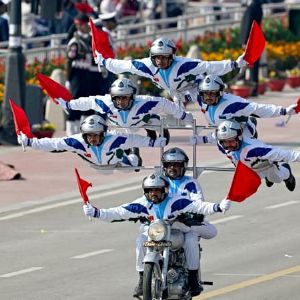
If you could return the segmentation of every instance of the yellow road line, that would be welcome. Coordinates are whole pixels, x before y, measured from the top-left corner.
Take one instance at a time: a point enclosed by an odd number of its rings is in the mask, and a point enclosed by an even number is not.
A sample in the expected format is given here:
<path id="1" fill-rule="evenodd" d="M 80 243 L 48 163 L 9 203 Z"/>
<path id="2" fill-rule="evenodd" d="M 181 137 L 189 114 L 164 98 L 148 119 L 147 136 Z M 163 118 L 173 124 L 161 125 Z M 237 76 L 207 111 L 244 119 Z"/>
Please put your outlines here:
<path id="1" fill-rule="evenodd" d="M 209 299 L 213 297 L 218 296 L 232 292 L 236 290 L 251 286 L 257 284 L 275 279 L 292 273 L 299 272 L 300 272 L 300 265 L 287 269 L 281 270 L 277 272 L 272 273 L 257 277 L 256 278 L 240 282 L 240 283 L 230 285 L 226 287 L 209 292 L 204 293 L 197 297 L 196 297 L 192 299 L 198 300 Z"/>

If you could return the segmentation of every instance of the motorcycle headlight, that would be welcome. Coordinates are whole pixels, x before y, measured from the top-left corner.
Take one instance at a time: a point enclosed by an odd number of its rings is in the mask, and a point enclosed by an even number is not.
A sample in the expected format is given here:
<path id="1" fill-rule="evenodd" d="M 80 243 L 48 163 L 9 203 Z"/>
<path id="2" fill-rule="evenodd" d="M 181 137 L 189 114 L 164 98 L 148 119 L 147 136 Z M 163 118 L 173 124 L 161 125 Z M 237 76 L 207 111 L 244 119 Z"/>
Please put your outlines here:
<path id="1" fill-rule="evenodd" d="M 164 240 L 167 234 L 167 228 L 165 224 L 161 220 L 157 220 L 150 224 L 148 231 L 148 234 L 151 240 L 156 241 L 160 241 Z"/>

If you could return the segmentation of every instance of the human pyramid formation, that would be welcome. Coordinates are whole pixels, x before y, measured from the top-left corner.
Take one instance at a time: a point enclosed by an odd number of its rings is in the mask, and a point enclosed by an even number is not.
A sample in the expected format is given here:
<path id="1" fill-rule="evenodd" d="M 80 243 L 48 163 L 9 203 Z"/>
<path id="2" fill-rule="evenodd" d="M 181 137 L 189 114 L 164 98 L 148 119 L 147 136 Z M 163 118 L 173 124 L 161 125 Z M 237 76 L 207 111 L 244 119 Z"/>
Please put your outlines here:
<path id="1" fill-rule="evenodd" d="M 289 162 L 300 161 L 300 152 L 285 150 L 268 145 L 257 139 L 256 118 L 263 118 L 297 114 L 300 104 L 294 104 L 287 107 L 265 104 L 258 104 L 225 92 L 225 85 L 220 76 L 247 65 L 243 54 L 234 61 L 229 60 L 210 62 L 176 56 L 176 46 L 170 39 L 160 38 L 154 41 L 150 49 L 150 57 L 128 61 L 109 58 L 104 58 L 98 51 L 95 59 L 97 64 L 116 74 L 127 72 L 149 78 L 157 85 L 168 92 L 173 101 L 164 98 L 145 95 L 137 95 L 137 87 L 129 78 L 118 79 L 111 85 L 110 94 L 86 97 L 67 101 L 61 98 L 54 99 L 64 110 L 77 110 L 86 111 L 91 109 L 96 112 L 82 121 L 80 128 L 81 133 L 61 138 L 31 138 L 22 133 L 17 136 L 19 144 L 50 152 L 68 151 L 76 153 L 87 162 L 98 167 L 129 167 L 138 172 L 142 165 L 142 159 L 139 152 L 139 147 L 164 147 L 169 144 L 170 134 L 166 127 L 159 137 L 157 131 L 150 126 L 159 126 L 163 114 L 168 114 L 179 120 L 181 126 L 191 125 L 194 119 L 191 113 L 185 111 L 183 103 L 197 101 L 209 124 L 217 127 L 216 131 L 206 136 L 192 135 L 189 140 L 191 145 L 210 143 L 215 144 L 236 166 L 239 161 L 254 171 L 260 178 L 264 178 L 268 187 L 283 181 L 289 191 L 294 191 L 296 183 Z M 195 178 L 185 175 L 189 160 L 185 152 L 176 146 L 165 151 L 161 157 L 162 169 L 160 173 L 154 173 L 146 177 L 142 184 L 144 195 L 131 203 L 108 209 L 98 209 L 87 202 L 83 207 L 85 215 L 107 221 L 142 217 L 158 219 L 174 218 L 184 213 L 194 213 L 206 215 L 227 211 L 230 207 L 231 199 L 224 199 L 219 203 L 205 202 L 200 184 Z M 188 281 L 192 296 L 199 295 L 203 289 L 198 277 L 200 267 L 198 238 L 210 239 L 216 236 L 218 230 L 205 219 L 201 226 L 193 226 L 185 233 L 187 266 L 189 271 Z M 136 268 L 140 275 L 138 283 L 133 293 L 134 297 L 142 296 L 143 272 L 143 260 L 145 253 L 143 243 L 147 238 L 147 226 L 144 226 L 136 241 Z M 147 136 L 132 134 L 136 129 L 146 127 Z M 111 132 L 107 121 L 117 129 Z M 129 133 L 125 134 L 117 130 L 126 128 Z"/>

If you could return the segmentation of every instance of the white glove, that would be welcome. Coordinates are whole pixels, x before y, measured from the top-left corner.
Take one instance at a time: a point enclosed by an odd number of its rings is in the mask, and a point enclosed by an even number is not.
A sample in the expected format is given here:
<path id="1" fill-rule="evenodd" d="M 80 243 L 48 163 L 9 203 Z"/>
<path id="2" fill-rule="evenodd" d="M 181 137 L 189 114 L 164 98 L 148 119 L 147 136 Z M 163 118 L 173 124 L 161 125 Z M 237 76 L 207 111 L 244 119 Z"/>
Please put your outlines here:
<path id="1" fill-rule="evenodd" d="M 67 105 L 67 101 L 63 100 L 65 99 L 59 98 L 57 98 L 55 99 L 60 106 L 64 109 L 68 109 Z"/>
<path id="2" fill-rule="evenodd" d="M 244 53 L 238 57 L 236 61 L 238 67 L 241 68 L 246 67 L 247 65 L 247 63 L 244 59 L 244 57 L 245 53 Z"/>
<path id="3" fill-rule="evenodd" d="M 17 140 L 20 145 L 29 146 L 31 146 L 31 139 L 28 138 L 25 134 L 21 132 L 17 137 Z"/>
<path id="4" fill-rule="evenodd" d="M 188 112 L 187 112 L 183 115 L 185 116 L 181 119 L 183 120 L 185 124 L 190 124 L 192 123 L 194 118 L 193 117 L 192 113 Z"/>
<path id="5" fill-rule="evenodd" d="M 220 203 L 219 206 L 222 212 L 224 213 L 228 210 L 230 209 L 231 205 L 231 201 L 227 199 L 223 199 Z"/>
<path id="6" fill-rule="evenodd" d="M 286 109 L 286 115 L 295 115 L 296 113 L 295 109 L 297 106 L 297 104 L 291 104 L 293 105 L 289 105 Z"/>
<path id="7" fill-rule="evenodd" d="M 164 137 L 158 137 L 158 138 L 154 140 L 152 139 L 150 139 L 149 146 L 152 147 L 165 147 L 167 142 L 166 138 Z"/>
<path id="8" fill-rule="evenodd" d="M 98 208 L 94 207 L 89 203 L 88 203 L 84 205 L 83 206 L 83 210 L 85 215 L 89 217 L 92 217 L 99 218 L 100 214 L 100 212 Z"/>
<path id="9" fill-rule="evenodd" d="M 95 63 L 101 66 L 103 66 L 104 58 L 101 53 L 96 50 L 95 52 L 97 56 L 95 57 L 94 58 Z"/>

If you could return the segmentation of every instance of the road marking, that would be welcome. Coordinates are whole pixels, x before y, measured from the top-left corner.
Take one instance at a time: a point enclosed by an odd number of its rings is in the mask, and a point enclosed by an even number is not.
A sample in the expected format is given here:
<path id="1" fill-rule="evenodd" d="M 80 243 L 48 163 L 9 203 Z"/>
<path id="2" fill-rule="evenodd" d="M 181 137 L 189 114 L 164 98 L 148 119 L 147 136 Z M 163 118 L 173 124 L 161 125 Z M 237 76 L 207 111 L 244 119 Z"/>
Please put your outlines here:
<path id="1" fill-rule="evenodd" d="M 289 202 L 284 202 L 279 204 L 265 207 L 265 209 L 274 209 L 283 207 L 295 204 L 299 204 L 300 202 L 298 201 L 287 201 Z"/>
<path id="2" fill-rule="evenodd" d="M 1 275 L 0 276 L 2 278 L 8 278 L 20 275 L 27 273 L 33 272 L 36 271 L 43 269 L 43 267 L 31 267 L 33 268 L 24 269 L 19 271 L 8 273 Z"/>
<path id="3" fill-rule="evenodd" d="M 50 205 L 47 205 L 36 208 L 23 211 L 18 213 L 14 213 L 6 215 L 7 216 L 0 217 L 0 221 L 8 220 L 21 217 L 26 215 L 33 214 L 49 210 L 74 204 L 80 202 L 82 202 L 82 198 L 76 197 L 71 200 L 65 201 L 58 203 Z M 89 196 L 90 200 L 93 200 L 99 198 L 100 196 L 104 198 L 105 197 L 115 195 L 121 193 L 127 192 L 139 189 L 141 188 L 141 184 L 129 187 L 127 187 L 107 192 L 101 193 L 101 191 L 96 194 Z"/>
<path id="4" fill-rule="evenodd" d="M 244 217 L 241 215 L 235 215 L 237 216 L 232 216 L 220 219 L 213 221 L 209 222 L 212 224 L 218 224 L 227 222 L 237 219 Z"/>
<path id="5" fill-rule="evenodd" d="M 210 299 L 210 298 L 226 294 L 234 291 L 254 285 L 264 282 L 276 279 L 292 273 L 300 272 L 300 265 L 294 267 L 286 269 L 281 270 L 273 273 L 268 274 L 252 279 L 240 282 L 241 283 L 234 284 L 209 292 L 204 293 L 198 297 L 193 298 L 196 300 Z"/>
<path id="6" fill-rule="evenodd" d="M 106 253 L 114 251 L 114 249 L 102 249 L 102 250 L 91 252 L 75 256 L 71 257 L 73 259 L 80 259 L 89 257 L 97 255 Z"/>

